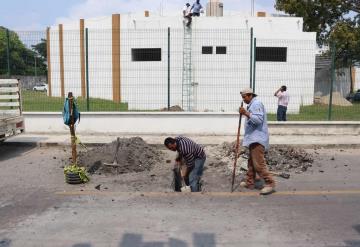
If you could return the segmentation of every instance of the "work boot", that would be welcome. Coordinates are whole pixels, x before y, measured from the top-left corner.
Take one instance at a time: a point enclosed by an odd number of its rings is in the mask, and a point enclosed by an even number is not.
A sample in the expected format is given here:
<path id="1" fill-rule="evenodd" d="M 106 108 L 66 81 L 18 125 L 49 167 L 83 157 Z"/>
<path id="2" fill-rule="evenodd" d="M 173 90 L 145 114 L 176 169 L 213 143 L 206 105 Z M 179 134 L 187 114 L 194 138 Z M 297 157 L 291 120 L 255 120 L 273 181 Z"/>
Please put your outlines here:
<path id="1" fill-rule="evenodd" d="M 248 185 L 246 181 L 242 181 L 240 184 L 240 188 L 241 187 L 249 189 L 254 189 L 254 185 Z"/>
<path id="2" fill-rule="evenodd" d="M 266 186 L 262 188 L 260 192 L 261 195 L 267 195 L 275 192 L 274 188 L 270 186 Z"/>

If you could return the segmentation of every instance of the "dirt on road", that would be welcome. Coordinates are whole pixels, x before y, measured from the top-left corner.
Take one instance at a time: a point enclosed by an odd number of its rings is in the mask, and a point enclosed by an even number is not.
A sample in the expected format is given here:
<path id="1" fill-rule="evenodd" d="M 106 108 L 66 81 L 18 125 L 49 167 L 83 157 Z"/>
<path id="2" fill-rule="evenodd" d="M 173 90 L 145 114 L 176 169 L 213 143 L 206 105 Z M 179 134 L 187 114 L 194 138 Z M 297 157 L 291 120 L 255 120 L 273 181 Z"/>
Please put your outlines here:
<path id="1" fill-rule="evenodd" d="M 174 160 L 177 153 L 168 150 L 164 147 L 154 146 L 147 143 L 140 137 L 132 138 L 119 138 L 119 146 L 118 153 L 115 165 L 111 165 L 114 161 L 115 154 L 117 146 L 117 141 L 108 144 L 95 146 L 83 151 L 79 152 L 79 163 L 85 166 L 94 179 L 98 180 L 97 188 L 102 184 L 108 183 L 109 178 L 113 179 L 112 187 L 116 187 L 119 191 L 174 191 L 172 186 L 173 180 L 171 169 L 174 165 Z M 219 145 L 205 146 L 207 157 L 203 179 L 204 191 L 228 191 L 231 180 L 235 154 L 234 149 L 234 143 L 227 143 L 225 142 Z M 306 171 L 312 164 L 313 160 L 313 156 L 301 148 L 285 147 L 272 147 L 266 155 L 268 165 L 270 170 L 301 173 Z M 236 174 L 241 176 L 236 178 L 239 182 L 245 172 L 241 170 L 241 166 L 246 167 L 248 155 L 247 150 L 243 149 L 238 159 Z"/>

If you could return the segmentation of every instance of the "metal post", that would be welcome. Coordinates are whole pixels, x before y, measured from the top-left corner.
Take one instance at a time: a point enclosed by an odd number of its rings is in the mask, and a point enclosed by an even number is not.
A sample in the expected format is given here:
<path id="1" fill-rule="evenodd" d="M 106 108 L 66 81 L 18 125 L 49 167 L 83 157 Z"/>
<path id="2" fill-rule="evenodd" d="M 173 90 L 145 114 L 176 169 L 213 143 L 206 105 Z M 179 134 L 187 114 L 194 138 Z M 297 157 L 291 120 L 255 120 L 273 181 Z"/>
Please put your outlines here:
<path id="1" fill-rule="evenodd" d="M 90 111 L 89 92 L 89 76 L 88 59 L 88 28 L 85 28 L 85 34 L 86 48 L 85 52 L 86 72 L 86 95 L 87 107 L 87 111 Z"/>
<path id="2" fill-rule="evenodd" d="M 255 81 L 256 75 L 256 38 L 254 38 L 254 51 L 253 66 L 253 84 L 252 88 L 254 93 L 255 93 L 255 85 L 256 79 Z"/>
<path id="3" fill-rule="evenodd" d="M 37 66 L 36 53 L 34 53 L 34 66 L 35 72 L 34 70 L 35 74 L 35 77 L 37 77 Z"/>
<path id="4" fill-rule="evenodd" d="M 254 11 L 255 9 L 254 5 L 254 3 L 255 5 L 254 0 L 251 0 L 251 14 L 252 18 L 254 15 Z"/>
<path id="5" fill-rule="evenodd" d="M 253 29 L 251 26 L 250 33 L 250 37 L 251 35 L 250 40 L 250 88 L 252 88 L 252 76 L 253 70 L 252 72 L 253 62 Z"/>
<path id="6" fill-rule="evenodd" d="M 332 43 L 331 48 L 331 83 L 330 88 L 329 105 L 328 114 L 328 118 L 329 122 L 331 120 L 332 104 L 333 86 L 335 78 L 335 47 L 336 49 L 335 43 Z"/>
<path id="7" fill-rule="evenodd" d="M 7 73 L 9 78 L 11 74 L 10 67 L 10 42 L 9 31 L 10 30 L 6 29 L 7 45 Z"/>
<path id="8" fill-rule="evenodd" d="M 170 27 L 168 27 L 168 112 L 170 109 Z"/>

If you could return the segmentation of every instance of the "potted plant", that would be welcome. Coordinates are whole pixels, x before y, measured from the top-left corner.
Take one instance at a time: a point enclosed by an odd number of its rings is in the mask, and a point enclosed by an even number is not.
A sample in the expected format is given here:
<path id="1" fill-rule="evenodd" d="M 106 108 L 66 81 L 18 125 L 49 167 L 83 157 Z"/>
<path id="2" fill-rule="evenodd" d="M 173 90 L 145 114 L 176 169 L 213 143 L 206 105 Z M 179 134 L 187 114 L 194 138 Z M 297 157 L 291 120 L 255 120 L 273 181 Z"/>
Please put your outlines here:
<path id="1" fill-rule="evenodd" d="M 89 178 L 86 173 L 85 168 L 86 167 L 81 167 L 76 164 L 71 164 L 69 165 L 64 167 L 64 169 L 65 181 L 70 184 L 76 184 L 85 183 L 89 181 Z"/>

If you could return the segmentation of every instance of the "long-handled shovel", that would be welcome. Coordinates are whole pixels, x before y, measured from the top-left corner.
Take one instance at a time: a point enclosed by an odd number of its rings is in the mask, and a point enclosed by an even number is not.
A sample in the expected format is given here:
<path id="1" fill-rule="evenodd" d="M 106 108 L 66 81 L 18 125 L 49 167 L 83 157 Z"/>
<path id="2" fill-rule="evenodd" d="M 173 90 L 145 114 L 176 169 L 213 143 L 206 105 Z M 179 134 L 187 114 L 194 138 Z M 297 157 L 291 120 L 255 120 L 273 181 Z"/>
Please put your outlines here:
<path id="1" fill-rule="evenodd" d="M 117 141 L 116 149 L 115 151 L 113 163 L 105 163 L 104 161 L 104 165 L 109 166 L 117 167 L 121 166 L 117 163 L 117 157 L 120 144 L 120 140 L 118 136 Z"/>
<path id="2" fill-rule="evenodd" d="M 238 129 L 237 134 L 237 138 L 235 150 L 235 158 L 233 167 L 232 180 L 231 188 L 231 192 L 233 192 L 234 188 L 234 184 L 235 178 L 236 167 L 238 156 L 239 147 L 240 137 L 241 122 L 242 118 L 242 114 L 240 114 L 239 117 Z M 243 102 L 241 102 L 241 107 L 243 107 Z"/>

